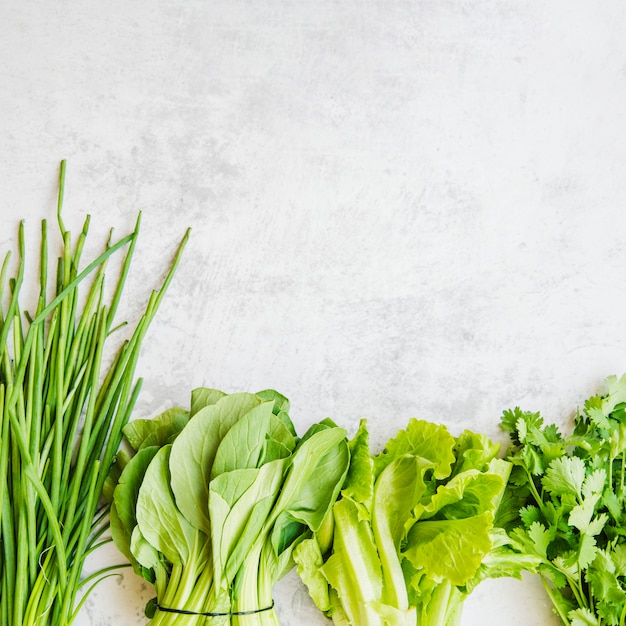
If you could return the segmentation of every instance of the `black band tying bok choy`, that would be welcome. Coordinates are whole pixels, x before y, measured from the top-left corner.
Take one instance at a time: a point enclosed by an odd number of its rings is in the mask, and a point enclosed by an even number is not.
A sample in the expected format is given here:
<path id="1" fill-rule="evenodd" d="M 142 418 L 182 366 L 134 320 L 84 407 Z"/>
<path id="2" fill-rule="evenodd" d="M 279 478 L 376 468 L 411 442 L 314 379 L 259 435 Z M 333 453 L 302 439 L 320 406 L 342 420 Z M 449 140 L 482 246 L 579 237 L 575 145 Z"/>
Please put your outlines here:
<path id="1" fill-rule="evenodd" d="M 166 607 L 156 604 L 156 609 L 165 612 L 186 615 L 209 617 L 235 616 L 250 615 L 272 610 L 274 607 L 274 600 L 270 606 L 254 610 L 244 611 L 220 612 L 198 612 L 172 608 L 170 607 Z"/>

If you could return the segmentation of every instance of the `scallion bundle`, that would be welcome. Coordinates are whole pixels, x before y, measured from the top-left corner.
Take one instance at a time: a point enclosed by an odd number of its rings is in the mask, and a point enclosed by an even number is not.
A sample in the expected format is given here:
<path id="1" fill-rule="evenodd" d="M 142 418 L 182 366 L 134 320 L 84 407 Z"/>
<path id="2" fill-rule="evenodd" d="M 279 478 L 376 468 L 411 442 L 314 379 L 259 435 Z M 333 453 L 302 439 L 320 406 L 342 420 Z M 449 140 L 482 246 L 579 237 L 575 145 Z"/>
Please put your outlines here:
<path id="1" fill-rule="evenodd" d="M 103 252 L 81 270 L 81 258 L 89 228 L 89 215 L 75 242 L 61 218 L 65 167 L 62 162 L 57 216 L 63 249 L 55 267 L 49 264 L 47 223 L 43 220 L 39 264 L 39 296 L 32 312 L 21 308 L 20 296 L 25 276 L 25 224 L 19 227 L 19 261 L 16 276 L 9 279 L 10 253 L 6 255 L 0 273 L 0 384 L 0 626 L 65 626 L 71 624 L 92 587 L 109 573 L 105 568 L 82 580 L 81 575 L 86 557 L 108 539 L 102 538 L 108 527 L 109 504 L 99 499 L 142 382 L 135 379 L 134 374 L 142 340 L 178 264 L 188 233 L 184 236 L 161 288 L 151 294 L 145 311 L 130 336 L 116 345 L 115 318 L 139 231 L 139 217 L 134 231 L 113 244 L 110 237 Z M 109 258 L 116 254 L 124 255 L 114 289 L 105 291 L 105 269 Z"/>

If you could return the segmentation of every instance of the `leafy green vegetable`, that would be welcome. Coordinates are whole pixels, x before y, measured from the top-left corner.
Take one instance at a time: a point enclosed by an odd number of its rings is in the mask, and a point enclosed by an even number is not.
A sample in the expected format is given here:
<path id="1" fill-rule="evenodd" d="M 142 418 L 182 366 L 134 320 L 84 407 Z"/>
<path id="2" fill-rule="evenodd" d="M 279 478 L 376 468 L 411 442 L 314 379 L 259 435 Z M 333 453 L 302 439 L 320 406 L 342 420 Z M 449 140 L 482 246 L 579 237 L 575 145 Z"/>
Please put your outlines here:
<path id="1" fill-rule="evenodd" d="M 111 477 L 118 482 L 113 493 L 112 535 L 118 547 L 131 561 L 136 572 L 154 585 L 157 597 L 146 609 L 152 625 L 211 623 L 250 626 L 278 625 L 272 597 L 272 585 L 293 566 L 292 555 L 294 548 L 314 532 L 320 532 L 347 473 L 350 455 L 344 430 L 327 421 L 312 426 L 300 440 L 287 413 L 290 404 L 284 396 L 269 390 L 255 394 L 241 393 L 228 395 L 208 388 L 193 390 L 190 411 L 175 408 L 154 419 L 128 423 L 124 431 L 136 452 L 130 459 L 119 457 L 124 469 L 112 472 Z"/>
<path id="2" fill-rule="evenodd" d="M 21 310 L 20 296 L 25 276 L 25 224 L 19 228 L 19 263 L 16 277 L 8 280 L 10 254 L 6 255 L 0 274 L 0 302 L 8 305 L 0 309 L 0 626 L 65 626 L 73 621 L 90 590 L 112 569 L 104 569 L 81 581 L 80 576 L 87 555 L 107 540 L 101 538 L 109 525 L 108 504 L 99 498 L 142 382 L 133 379 L 142 340 L 171 279 L 186 240 L 186 234 L 160 290 L 152 293 L 145 312 L 128 339 L 114 343 L 115 317 L 139 231 L 139 217 L 134 231 L 117 242 L 107 241 L 104 252 L 81 270 L 81 257 L 90 226 L 89 215 L 76 242 L 65 228 L 61 216 L 65 169 L 62 162 L 57 217 L 63 249 L 55 267 L 49 264 L 47 221 L 42 221 L 38 298 L 33 311 Z M 126 249 L 117 283 L 107 304 L 109 290 L 105 288 L 105 268 L 110 257 Z M 112 514 L 127 518 L 130 512 L 122 508 Z M 112 357 L 110 367 L 102 365 Z"/>
<path id="3" fill-rule="evenodd" d="M 319 530 L 296 547 L 294 554 L 299 573 L 317 606 L 339 625 L 368 626 L 452 626 L 459 624 L 464 598 L 483 578 L 507 575 L 519 576 L 526 567 L 532 569 L 537 560 L 521 555 L 503 529 L 494 526 L 509 475 L 510 464 L 497 458 L 499 447 L 483 436 L 466 431 L 455 439 L 444 426 L 414 419 L 387 444 L 382 454 L 373 457 L 369 451 L 367 427 L 364 420 L 350 444 L 351 465 L 340 497 Z M 512 516 L 509 512 L 500 516 L 506 520 Z"/>
<path id="4" fill-rule="evenodd" d="M 606 379 L 606 394 L 589 398 L 575 418 L 573 431 L 564 436 L 553 424 L 545 425 L 540 415 L 516 409 L 504 412 L 501 425 L 510 434 L 513 444 L 508 458 L 514 465 L 509 491 L 520 506 L 510 537 L 526 554 L 540 559 L 539 573 L 557 614 L 565 625 L 623 626 L 626 622 L 626 490 L 626 377 Z"/>

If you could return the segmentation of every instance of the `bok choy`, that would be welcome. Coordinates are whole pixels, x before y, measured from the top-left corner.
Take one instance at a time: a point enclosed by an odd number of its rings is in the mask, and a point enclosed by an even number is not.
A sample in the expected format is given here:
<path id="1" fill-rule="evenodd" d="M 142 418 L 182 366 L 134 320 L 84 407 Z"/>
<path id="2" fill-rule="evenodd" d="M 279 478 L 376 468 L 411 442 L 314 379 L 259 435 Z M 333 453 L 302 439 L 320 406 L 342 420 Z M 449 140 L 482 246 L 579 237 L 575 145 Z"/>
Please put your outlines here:
<path id="1" fill-rule="evenodd" d="M 292 552 L 299 543 L 319 530 L 338 494 L 350 463 L 345 431 L 327 420 L 314 425 L 299 439 L 288 414 L 289 402 L 275 391 L 227 394 L 203 388 L 192 391 L 190 411 L 175 407 L 152 420 L 132 420 L 124 430 L 133 455 L 120 457 L 121 472 L 113 471 L 112 535 L 119 548 L 130 560 L 136 572 L 155 586 L 156 597 L 145 610 L 153 625 L 201 625 L 268 626 L 280 624 L 273 606 L 272 585 L 293 567 Z"/>

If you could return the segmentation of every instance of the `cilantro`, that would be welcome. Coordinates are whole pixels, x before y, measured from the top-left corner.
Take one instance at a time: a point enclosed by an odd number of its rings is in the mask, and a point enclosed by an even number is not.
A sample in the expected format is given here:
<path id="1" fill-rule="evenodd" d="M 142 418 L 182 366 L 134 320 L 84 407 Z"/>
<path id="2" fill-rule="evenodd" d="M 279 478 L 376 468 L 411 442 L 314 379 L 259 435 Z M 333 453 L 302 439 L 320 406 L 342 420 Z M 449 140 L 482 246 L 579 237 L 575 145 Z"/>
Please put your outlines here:
<path id="1" fill-rule="evenodd" d="M 626 466 L 626 376 L 607 378 L 605 392 L 589 398 L 575 417 L 571 433 L 562 435 L 554 424 L 545 424 L 539 413 L 525 412 L 518 408 L 503 414 L 501 425 L 513 441 L 507 457 L 514 467 L 505 500 L 520 503 L 516 519 L 508 518 L 509 537 L 523 554 L 541 558 L 541 564 L 535 569 L 542 578 L 555 611 L 565 626 L 624 626 L 626 622 Z"/>

